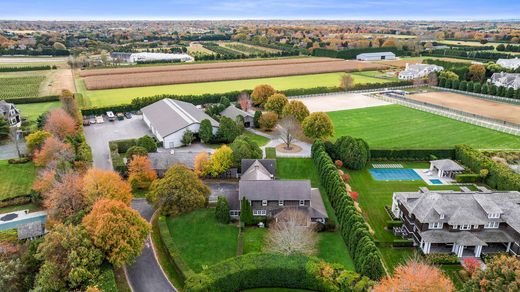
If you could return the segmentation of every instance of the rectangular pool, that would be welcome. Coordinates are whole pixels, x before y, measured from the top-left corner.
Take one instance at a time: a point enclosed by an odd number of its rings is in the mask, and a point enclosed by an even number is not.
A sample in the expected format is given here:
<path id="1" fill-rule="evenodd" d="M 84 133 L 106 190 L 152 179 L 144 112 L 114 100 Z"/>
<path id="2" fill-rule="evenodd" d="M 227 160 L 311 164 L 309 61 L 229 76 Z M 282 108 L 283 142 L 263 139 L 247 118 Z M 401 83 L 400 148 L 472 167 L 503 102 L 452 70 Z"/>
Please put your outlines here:
<path id="1" fill-rule="evenodd" d="M 437 179 L 430 179 L 431 184 L 436 185 L 442 185 L 443 183 L 441 180 Z"/>
<path id="2" fill-rule="evenodd" d="M 369 171 L 375 180 L 386 181 L 393 181 L 391 180 L 399 181 L 406 180 L 410 181 L 415 180 L 423 180 L 413 169 L 389 169 L 383 168 L 381 169 L 369 169 Z"/>

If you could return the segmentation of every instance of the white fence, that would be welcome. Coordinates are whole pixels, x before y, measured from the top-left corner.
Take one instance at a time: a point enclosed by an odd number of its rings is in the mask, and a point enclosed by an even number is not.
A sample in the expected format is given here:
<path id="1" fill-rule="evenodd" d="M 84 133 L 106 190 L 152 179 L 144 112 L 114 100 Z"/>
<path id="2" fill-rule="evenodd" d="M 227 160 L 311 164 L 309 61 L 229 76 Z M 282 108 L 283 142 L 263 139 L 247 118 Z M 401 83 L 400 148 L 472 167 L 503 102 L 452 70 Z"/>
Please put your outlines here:
<path id="1" fill-rule="evenodd" d="M 435 86 L 431 87 L 434 88 L 438 90 L 452 92 L 476 97 L 493 101 L 495 101 L 513 104 L 518 105 L 520 105 L 520 99 L 515 99 L 503 97 L 484 94 L 478 93 L 469 92 L 465 91 L 447 88 Z"/>
<path id="2" fill-rule="evenodd" d="M 323 96 L 328 96 L 341 95 L 353 93 L 370 93 L 383 91 L 390 90 L 404 89 L 407 88 L 417 87 L 419 86 L 411 85 L 405 85 L 407 86 L 402 86 L 383 88 L 364 89 L 362 90 L 344 91 L 325 93 L 311 94 L 307 95 L 293 96 L 289 96 L 288 99 L 292 99 L 305 98 Z"/>

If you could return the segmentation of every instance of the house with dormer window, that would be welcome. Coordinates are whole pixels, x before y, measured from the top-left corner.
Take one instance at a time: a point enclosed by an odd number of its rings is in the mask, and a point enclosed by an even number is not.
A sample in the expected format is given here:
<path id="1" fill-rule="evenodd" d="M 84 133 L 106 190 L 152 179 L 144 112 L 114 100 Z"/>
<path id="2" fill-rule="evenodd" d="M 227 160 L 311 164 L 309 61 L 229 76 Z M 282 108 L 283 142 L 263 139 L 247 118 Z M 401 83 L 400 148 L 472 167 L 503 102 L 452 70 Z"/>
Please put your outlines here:
<path id="1" fill-rule="evenodd" d="M 418 192 L 397 192 L 393 194 L 392 213 L 403 221 L 402 235 L 407 238 L 413 239 L 414 243 L 426 254 L 435 253 L 455 253 L 458 257 L 469 256 L 480 257 L 482 253 L 509 252 L 520 256 L 520 192 L 516 191 L 505 192 L 491 191 L 481 187 L 476 191 L 471 191 L 465 187 L 460 191 L 433 191 L 423 188 Z"/>
<path id="2" fill-rule="evenodd" d="M 16 108 L 14 104 L 6 102 L 5 100 L 0 100 L 0 118 L 2 118 L 6 120 L 10 126 L 20 126 L 21 124 L 21 120 L 20 111 Z"/>

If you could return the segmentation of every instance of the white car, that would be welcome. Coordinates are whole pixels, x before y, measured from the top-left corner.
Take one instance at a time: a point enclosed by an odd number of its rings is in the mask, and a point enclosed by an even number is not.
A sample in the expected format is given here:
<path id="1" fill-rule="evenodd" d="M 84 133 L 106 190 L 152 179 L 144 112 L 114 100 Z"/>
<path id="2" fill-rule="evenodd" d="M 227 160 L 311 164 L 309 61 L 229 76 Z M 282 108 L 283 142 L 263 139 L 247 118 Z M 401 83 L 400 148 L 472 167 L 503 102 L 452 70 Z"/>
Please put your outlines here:
<path id="1" fill-rule="evenodd" d="M 100 115 L 98 116 L 96 116 L 96 123 L 99 124 L 104 123 L 104 120 L 102 116 Z"/>
<path id="2" fill-rule="evenodd" d="M 107 111 L 106 114 L 108 118 L 109 121 L 115 121 L 115 117 L 116 118 L 113 112 L 111 111 Z"/>

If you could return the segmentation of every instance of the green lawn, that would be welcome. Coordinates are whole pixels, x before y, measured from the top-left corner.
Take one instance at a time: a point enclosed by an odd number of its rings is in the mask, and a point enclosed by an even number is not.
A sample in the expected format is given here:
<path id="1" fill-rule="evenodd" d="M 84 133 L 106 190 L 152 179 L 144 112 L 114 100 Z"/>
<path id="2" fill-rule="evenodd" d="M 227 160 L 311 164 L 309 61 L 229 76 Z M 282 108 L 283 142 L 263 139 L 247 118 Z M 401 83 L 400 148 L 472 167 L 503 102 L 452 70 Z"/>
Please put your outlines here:
<path id="1" fill-rule="evenodd" d="M 462 291 L 463 289 L 464 282 L 463 278 L 459 275 L 459 271 L 463 270 L 463 267 L 460 265 L 443 265 L 439 267 L 442 269 L 441 270 L 446 274 L 447 274 L 452 281 L 457 291 Z"/>
<path id="2" fill-rule="evenodd" d="M 255 252 L 262 252 L 264 244 L 265 237 L 267 233 L 268 229 L 266 228 L 259 228 L 252 227 L 244 229 L 243 242 L 243 254 Z"/>
<path id="3" fill-rule="evenodd" d="M 8 164 L 7 160 L 0 160 L 0 200 L 16 197 L 17 196 L 29 194 L 31 189 L 32 185 L 37 173 L 36 168 L 32 162 L 27 163 L 23 164 Z"/>
<path id="4" fill-rule="evenodd" d="M 43 113 L 60 106 L 60 101 L 54 102 L 33 103 L 27 104 L 17 104 L 16 106 L 21 112 L 22 117 L 26 118 L 30 121 L 36 121 L 39 116 Z"/>
<path id="5" fill-rule="evenodd" d="M 184 261 L 194 272 L 198 273 L 202 271 L 205 266 L 210 266 L 228 258 L 236 256 L 237 245 L 238 229 L 235 225 L 224 225 L 217 222 L 214 213 L 214 209 L 200 209 L 178 217 L 171 217 L 167 218 L 167 223 L 171 235 L 177 249 L 181 254 Z"/>
<path id="6" fill-rule="evenodd" d="M 87 104 L 93 106 L 103 106 L 129 103 L 135 97 L 149 96 L 161 94 L 177 94 L 181 95 L 213 93 L 221 93 L 249 89 L 253 89 L 256 85 L 263 84 L 269 84 L 278 90 L 282 90 L 298 88 L 329 87 L 339 86 L 341 73 L 326 73 L 324 74 L 314 74 L 283 77 L 264 78 L 241 80 L 210 82 L 154 86 L 128 88 L 99 90 L 85 90 L 84 86 L 79 82 L 78 91 L 86 96 L 88 100 Z M 358 73 L 349 73 L 353 76 L 355 83 L 376 83 L 392 81 L 363 75 Z"/>
<path id="7" fill-rule="evenodd" d="M 26 204 L 13 206 L 4 207 L 0 208 L 0 214 L 7 213 L 15 211 L 28 210 L 31 212 L 42 210 L 40 209 L 42 208 L 32 203 L 28 203 L 30 204 Z"/>
<path id="8" fill-rule="evenodd" d="M 245 130 L 242 135 L 247 136 L 253 141 L 257 143 L 259 147 L 261 147 L 267 144 L 270 140 L 270 139 L 260 135 L 255 134 L 249 131 Z"/>
<path id="9" fill-rule="evenodd" d="M 344 241 L 339 232 L 318 232 L 319 240 L 319 251 L 317 256 L 322 259 L 328 262 L 333 263 L 337 263 L 341 264 L 350 270 L 355 270 L 353 262 L 346 248 Z"/>
<path id="10" fill-rule="evenodd" d="M 328 113 L 334 123 L 336 136 L 348 135 L 365 139 L 372 148 L 435 148 L 452 147 L 458 144 L 467 144 L 478 149 L 520 149 L 520 137 L 469 124 L 444 117 L 413 109 L 398 105 L 388 105 L 375 107 L 332 112 Z"/>

